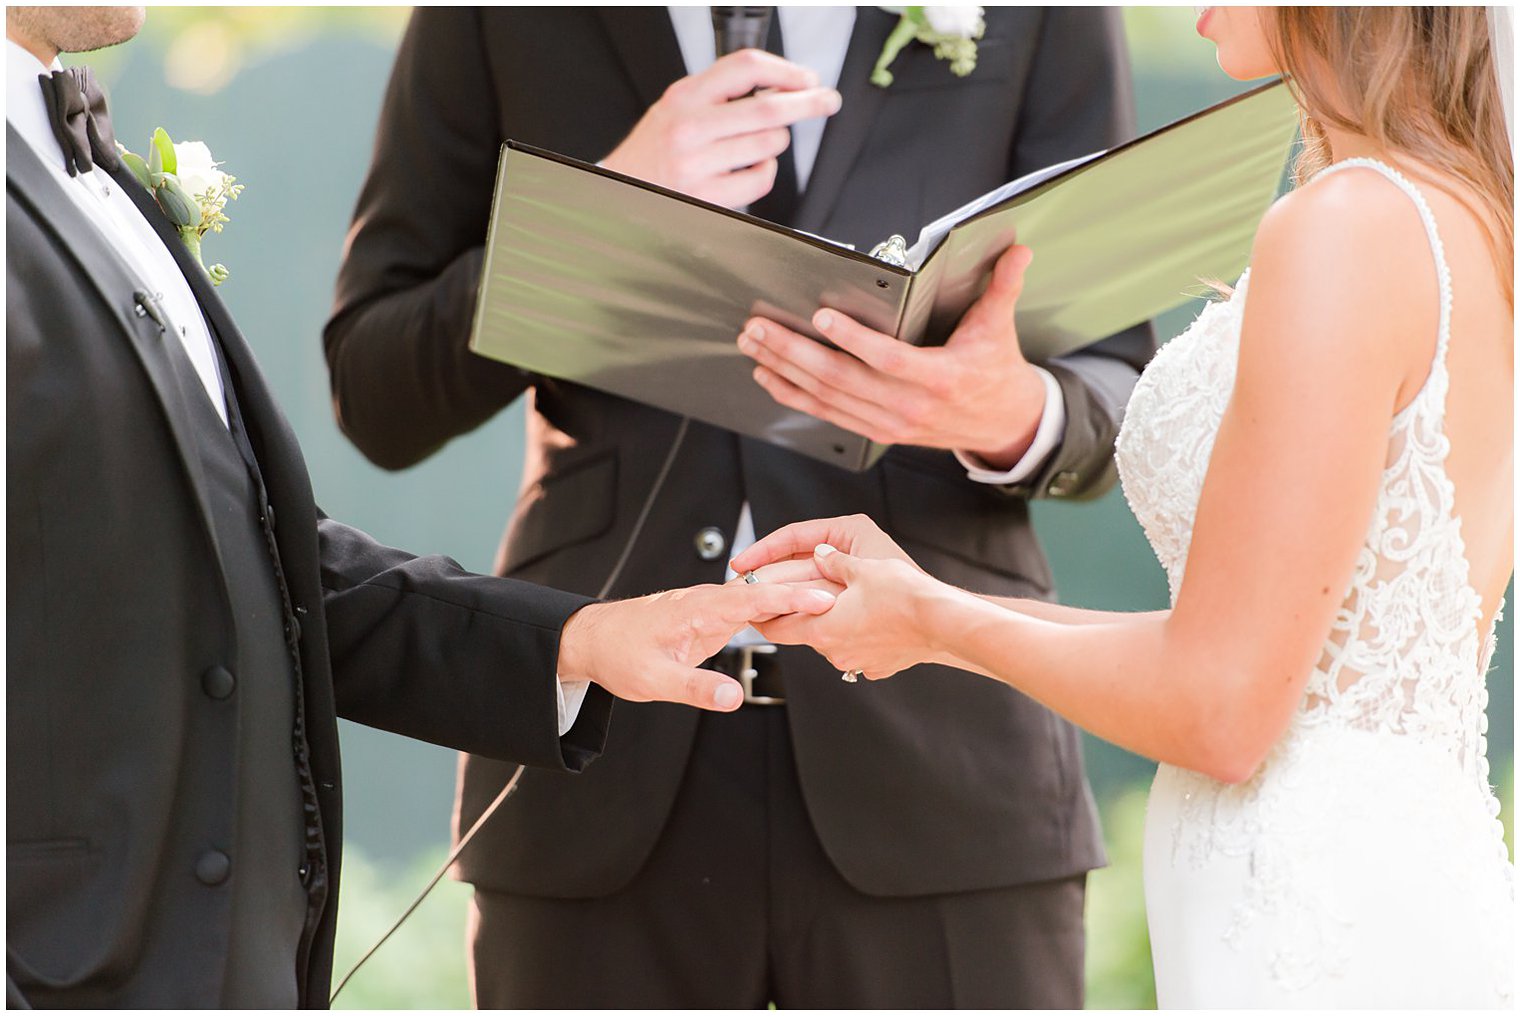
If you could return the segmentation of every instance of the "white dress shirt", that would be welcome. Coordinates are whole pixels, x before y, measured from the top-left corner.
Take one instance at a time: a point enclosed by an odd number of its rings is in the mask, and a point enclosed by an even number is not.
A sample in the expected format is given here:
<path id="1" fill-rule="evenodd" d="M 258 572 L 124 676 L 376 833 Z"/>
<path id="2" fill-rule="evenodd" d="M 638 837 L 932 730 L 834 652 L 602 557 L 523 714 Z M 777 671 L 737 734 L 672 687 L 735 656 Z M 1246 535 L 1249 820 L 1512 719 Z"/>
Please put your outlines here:
<path id="1" fill-rule="evenodd" d="M 7 38 L 6 118 L 59 182 L 72 201 L 97 228 L 164 311 L 169 325 L 182 343 L 219 417 L 228 421 L 221 378 L 216 365 L 210 331 L 192 291 L 174 259 L 128 195 L 103 171 L 86 172 L 71 177 L 66 170 L 64 153 L 52 129 L 38 78 L 63 67 L 56 59 L 51 70 L 23 47 Z"/>
<path id="2" fill-rule="evenodd" d="M 225 396 L 212 345 L 211 333 L 191 288 L 170 252 L 127 194 L 102 170 L 70 176 L 66 170 L 64 153 L 52 129 L 38 78 L 51 71 L 26 49 L 7 38 L 6 118 L 52 173 L 65 191 L 161 306 L 173 331 L 180 339 L 219 417 L 227 423 Z M 589 685 L 585 682 L 556 682 L 558 729 L 562 737 L 574 723 Z M 52 70 L 62 70 L 62 64 L 55 60 Z"/>
<path id="3" fill-rule="evenodd" d="M 781 6 L 777 8 L 785 58 L 814 70 L 823 86 L 837 88 L 856 17 L 855 7 Z M 1065 425 L 1064 398 L 1058 383 L 1048 371 L 1035 367 L 1045 385 L 1046 404 L 1031 446 L 1014 466 L 1006 470 L 994 470 L 970 454 L 957 451 L 956 456 L 974 481 L 997 485 L 1017 483 L 1036 473 L 1063 437 Z M 710 7 L 674 6 L 667 8 L 688 75 L 702 72 L 716 60 L 716 48 Z M 804 190 L 819 151 L 827 118 L 817 118 L 793 124 L 791 149 L 799 193 Z M 736 555 L 756 540 L 750 505 L 746 502 L 742 507 L 729 555 Z M 736 637 L 734 644 L 759 642 L 759 636 L 750 629 Z"/>

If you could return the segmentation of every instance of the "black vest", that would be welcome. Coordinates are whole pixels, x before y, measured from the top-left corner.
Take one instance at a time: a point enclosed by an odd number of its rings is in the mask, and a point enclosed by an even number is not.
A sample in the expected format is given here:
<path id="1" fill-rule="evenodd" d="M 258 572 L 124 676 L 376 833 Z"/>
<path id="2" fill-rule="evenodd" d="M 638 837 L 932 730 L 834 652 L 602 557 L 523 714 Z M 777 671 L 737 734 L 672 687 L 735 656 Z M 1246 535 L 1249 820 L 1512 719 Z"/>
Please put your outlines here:
<path id="1" fill-rule="evenodd" d="M 233 385 L 217 350 L 229 421 L 221 421 L 187 357 L 171 354 L 189 412 L 208 488 L 207 493 L 234 617 L 235 669 L 215 668 L 203 681 L 207 695 L 235 699 L 238 713 L 234 841 L 203 857 L 202 881 L 223 879 L 231 896 L 231 930 L 223 1001 L 227 1006 L 293 1008 L 298 1004 L 298 956 L 309 915 L 307 890 L 309 857 L 303 831 L 303 796 L 295 646 L 298 620 L 288 607 L 274 542 L 274 523 L 255 458 L 242 426 Z M 166 334 L 165 342 L 178 343 L 178 337 Z"/>

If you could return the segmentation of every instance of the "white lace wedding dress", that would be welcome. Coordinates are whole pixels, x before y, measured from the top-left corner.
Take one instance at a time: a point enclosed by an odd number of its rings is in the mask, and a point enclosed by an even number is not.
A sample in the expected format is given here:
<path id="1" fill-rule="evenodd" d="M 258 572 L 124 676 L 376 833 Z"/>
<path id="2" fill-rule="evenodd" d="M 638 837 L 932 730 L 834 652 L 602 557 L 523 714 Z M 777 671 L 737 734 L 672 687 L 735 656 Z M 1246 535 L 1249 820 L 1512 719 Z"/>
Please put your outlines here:
<path id="1" fill-rule="evenodd" d="M 1436 355 L 1423 389 L 1391 422 L 1381 492 L 1349 589 L 1291 724 L 1252 780 L 1233 786 L 1162 764 L 1151 791 L 1145 835 L 1145 891 L 1159 1002 L 1163 1007 L 1269 1006 L 1460 1007 L 1512 1005 L 1515 953 L 1513 867 L 1507 857 L 1486 758 L 1485 678 L 1493 643 L 1473 587 L 1445 460 L 1449 445 L 1443 431 L 1452 289 L 1435 221 L 1419 190 L 1388 166 L 1368 160 L 1346 160 L 1324 172 L 1362 167 L 1387 177 L 1414 200 L 1430 236 L 1442 301 Z M 1234 383 L 1248 271 L 1228 301 L 1214 304 L 1156 356 L 1135 389 L 1116 450 L 1125 493 L 1176 593 L 1183 577 L 1196 510 L 1215 438 Z"/>

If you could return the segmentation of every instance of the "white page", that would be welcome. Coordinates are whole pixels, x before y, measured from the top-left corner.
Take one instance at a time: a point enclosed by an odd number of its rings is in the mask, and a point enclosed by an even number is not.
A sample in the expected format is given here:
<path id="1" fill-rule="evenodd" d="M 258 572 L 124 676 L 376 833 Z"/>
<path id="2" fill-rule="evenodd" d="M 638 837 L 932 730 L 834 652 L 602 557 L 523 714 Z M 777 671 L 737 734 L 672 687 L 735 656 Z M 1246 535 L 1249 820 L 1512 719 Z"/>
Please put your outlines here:
<path id="1" fill-rule="evenodd" d="M 973 200 L 936 220 L 923 228 L 917 241 L 908 252 L 908 267 L 916 271 L 954 226 L 986 209 L 1033 188 L 1070 169 L 1098 158 L 1107 153 L 1103 150 L 1040 169 L 1001 186 Z"/>

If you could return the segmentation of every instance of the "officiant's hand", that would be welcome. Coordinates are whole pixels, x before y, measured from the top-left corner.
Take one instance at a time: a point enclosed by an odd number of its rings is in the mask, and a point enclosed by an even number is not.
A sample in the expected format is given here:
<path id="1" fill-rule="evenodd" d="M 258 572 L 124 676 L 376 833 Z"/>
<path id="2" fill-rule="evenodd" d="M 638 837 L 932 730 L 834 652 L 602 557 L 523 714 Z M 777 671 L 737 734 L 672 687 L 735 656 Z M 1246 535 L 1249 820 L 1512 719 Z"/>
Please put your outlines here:
<path id="1" fill-rule="evenodd" d="M 993 469 L 1009 469 L 1022 458 L 1035 437 L 1045 406 L 1046 388 L 1037 371 L 1024 359 L 1015 329 L 1014 311 L 1032 255 L 1028 247 L 1013 246 L 997 260 L 988 289 L 966 313 L 943 348 L 918 348 L 862 325 L 837 310 L 823 308 L 813 315 L 812 325 L 840 349 L 835 350 L 766 318 L 751 318 L 738 340 L 740 350 L 757 362 L 753 377 L 777 402 L 881 443 L 915 445 L 973 453 Z"/>
<path id="2" fill-rule="evenodd" d="M 790 124 L 836 113 L 842 101 L 837 90 L 820 87 L 817 73 L 772 54 L 750 48 L 722 57 L 705 71 L 675 81 L 646 113 L 623 142 L 601 162 L 604 167 L 734 209 L 754 202 L 771 191 L 777 169 L 777 158 L 790 144 Z"/>
<path id="3" fill-rule="evenodd" d="M 572 615 L 562 630 L 557 671 L 562 681 L 595 681 L 616 697 L 631 701 L 668 701 L 716 711 L 729 711 L 741 705 L 742 691 L 738 683 L 722 674 L 697 668 L 746 626 L 791 614 L 815 614 L 828 610 L 835 602 L 831 592 L 799 585 L 743 584 L 704 585 L 627 600 L 587 605 Z"/>

